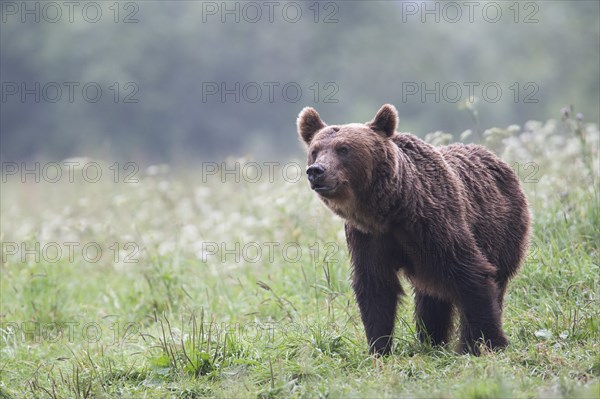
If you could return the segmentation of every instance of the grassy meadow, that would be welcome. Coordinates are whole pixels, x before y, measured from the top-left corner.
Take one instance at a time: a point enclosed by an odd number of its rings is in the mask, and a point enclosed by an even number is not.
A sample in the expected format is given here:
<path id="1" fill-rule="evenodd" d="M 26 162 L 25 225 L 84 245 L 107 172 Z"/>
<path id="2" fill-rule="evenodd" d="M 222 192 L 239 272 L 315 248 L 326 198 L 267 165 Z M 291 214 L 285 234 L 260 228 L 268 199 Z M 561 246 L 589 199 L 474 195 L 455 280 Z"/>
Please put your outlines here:
<path id="1" fill-rule="evenodd" d="M 40 164 L 40 183 L 31 175 L 3 173 L 1 211 L 0 398 L 274 398 L 303 397 L 537 398 L 600 398 L 600 221 L 598 175 L 598 128 L 570 117 L 486 131 L 480 141 L 514 166 L 523 181 L 534 217 L 529 256 L 508 290 L 503 324 L 511 343 L 507 350 L 477 357 L 455 354 L 451 348 L 430 348 L 418 343 L 412 318 L 413 306 L 409 285 L 397 318 L 393 355 L 377 361 L 370 357 L 350 285 L 350 267 L 341 220 L 326 210 L 297 172 L 304 170 L 304 161 L 280 166 L 252 160 L 230 160 L 227 168 L 209 162 L 184 171 L 159 165 L 137 170 L 137 165 L 73 160 L 72 177 L 64 166 L 60 180 L 54 165 Z M 429 141 L 443 145 L 451 137 L 439 132 L 428 136 Z"/>

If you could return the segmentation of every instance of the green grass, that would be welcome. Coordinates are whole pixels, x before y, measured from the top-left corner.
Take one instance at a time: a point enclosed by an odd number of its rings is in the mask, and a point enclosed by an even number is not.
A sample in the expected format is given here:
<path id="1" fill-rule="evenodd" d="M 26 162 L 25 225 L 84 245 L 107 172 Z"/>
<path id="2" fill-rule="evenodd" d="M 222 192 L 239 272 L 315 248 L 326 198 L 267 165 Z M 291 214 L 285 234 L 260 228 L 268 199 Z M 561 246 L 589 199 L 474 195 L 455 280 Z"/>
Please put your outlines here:
<path id="1" fill-rule="evenodd" d="M 283 180 L 235 183 L 231 175 L 224 183 L 215 175 L 202 182 L 201 169 L 172 172 L 159 168 L 138 172 L 139 183 L 111 183 L 112 177 L 90 184 L 79 178 L 74 182 L 23 184 L 11 177 L 2 186 L 0 237 L 2 241 L 0 332 L 0 398 L 38 397 L 42 398 L 131 397 L 158 398 L 241 397 L 418 397 L 429 398 L 600 397 L 599 212 L 597 127 L 581 127 L 569 121 L 527 125 L 522 133 L 499 129 L 487 133 L 487 144 L 512 164 L 533 162 L 538 168 L 535 173 L 519 168 L 530 200 L 534 223 L 530 254 L 508 292 L 503 323 L 511 343 L 505 351 L 476 357 L 455 354 L 451 349 L 425 347 L 417 342 L 412 319 L 413 304 L 409 294 L 398 312 L 393 355 L 377 361 L 369 356 L 363 330 L 349 282 L 350 271 L 342 221 L 329 213 L 302 181 L 292 184 Z M 40 242 L 40 260 L 11 253 L 10 242 L 29 248 Z M 96 261 L 85 260 L 81 247 L 97 242 L 103 255 Z M 53 242 L 65 251 L 67 242 L 79 243 L 71 258 L 67 252 L 53 262 Z M 95 257 L 92 246 L 85 256 Z"/>

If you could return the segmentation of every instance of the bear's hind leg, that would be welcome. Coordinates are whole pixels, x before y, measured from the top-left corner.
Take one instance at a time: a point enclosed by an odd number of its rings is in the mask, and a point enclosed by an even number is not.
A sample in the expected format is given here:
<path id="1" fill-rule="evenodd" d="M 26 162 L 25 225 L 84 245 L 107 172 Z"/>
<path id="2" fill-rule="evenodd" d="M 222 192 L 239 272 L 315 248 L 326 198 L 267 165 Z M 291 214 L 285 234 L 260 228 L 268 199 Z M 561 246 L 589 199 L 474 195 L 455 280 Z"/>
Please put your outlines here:
<path id="1" fill-rule="evenodd" d="M 480 356 L 480 345 L 484 345 L 488 349 L 495 350 L 504 348 L 508 345 L 508 341 L 501 328 L 487 328 L 488 331 L 497 331 L 488 334 L 480 328 L 476 327 L 468 321 L 468 318 L 463 313 L 460 318 L 460 335 L 458 345 L 456 351 L 462 354 L 470 353 L 476 356 Z"/>
<path id="2" fill-rule="evenodd" d="M 495 273 L 494 267 L 476 254 L 465 252 L 461 262 L 456 262 L 453 266 L 454 281 L 457 295 L 457 302 L 461 315 L 461 333 L 458 350 L 462 353 L 470 352 L 479 355 L 479 343 L 484 343 L 487 348 L 492 349 L 504 348 L 509 344 L 501 326 L 501 309 L 499 301 L 500 291 L 494 277 Z"/>
<path id="3" fill-rule="evenodd" d="M 442 345 L 448 342 L 450 332 L 452 328 L 452 321 L 454 310 L 452 303 L 444 300 L 429 296 L 417 290 L 415 292 L 415 319 L 418 338 L 423 343 L 428 342 L 432 345 Z"/>
<path id="4" fill-rule="evenodd" d="M 492 349 L 504 348 L 508 345 L 508 341 L 501 327 L 501 313 L 497 299 L 496 283 L 490 280 L 487 286 L 472 287 L 464 290 L 461 301 L 461 331 L 458 349 L 459 353 L 465 353 L 469 352 L 478 356 L 480 352 L 478 346 L 480 343 L 484 343 L 487 348 Z"/>
<path id="5" fill-rule="evenodd" d="M 500 313 L 502 313 L 505 294 L 506 293 L 507 285 L 508 281 L 504 280 L 506 281 L 497 282 L 497 294 L 498 302 Z"/>

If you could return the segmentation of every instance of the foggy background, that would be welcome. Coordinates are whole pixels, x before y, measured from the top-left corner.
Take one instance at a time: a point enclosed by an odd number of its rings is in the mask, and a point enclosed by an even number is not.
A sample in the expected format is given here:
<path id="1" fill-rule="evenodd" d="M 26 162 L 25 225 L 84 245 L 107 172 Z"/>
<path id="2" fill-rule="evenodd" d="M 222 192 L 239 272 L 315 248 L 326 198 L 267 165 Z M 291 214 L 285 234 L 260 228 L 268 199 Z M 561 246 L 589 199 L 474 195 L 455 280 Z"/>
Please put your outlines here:
<path id="1" fill-rule="evenodd" d="M 296 116 L 305 105 L 315 107 L 327 123 L 366 122 L 384 102 L 396 105 L 400 115 L 399 131 L 410 131 L 420 136 L 439 130 L 453 134 L 456 141 L 466 129 L 481 132 L 487 128 L 560 117 L 560 108 L 572 104 L 587 122 L 599 123 L 600 63 L 599 1 L 401 2 L 397 1 L 221 2 L 177 1 L 17 2 L 1 1 L 0 60 L 2 91 L 0 118 L 2 161 L 59 160 L 76 156 L 133 161 L 145 164 L 161 162 L 176 164 L 222 159 L 228 156 L 248 156 L 260 159 L 284 159 L 304 157 L 295 129 Z M 470 93 L 477 99 L 473 107 L 468 101 Z"/>

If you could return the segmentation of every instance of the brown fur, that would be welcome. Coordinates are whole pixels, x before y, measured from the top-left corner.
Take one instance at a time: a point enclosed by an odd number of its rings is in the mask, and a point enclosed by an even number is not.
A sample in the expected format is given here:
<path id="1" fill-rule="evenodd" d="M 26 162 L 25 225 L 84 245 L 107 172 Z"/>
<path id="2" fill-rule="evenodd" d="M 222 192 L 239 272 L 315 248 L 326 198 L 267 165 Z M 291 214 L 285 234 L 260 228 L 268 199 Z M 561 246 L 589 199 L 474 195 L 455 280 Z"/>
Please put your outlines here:
<path id="1" fill-rule="evenodd" d="M 529 215 L 526 200 L 513 170 L 493 154 L 480 146 L 456 144 L 437 148 L 410 134 L 396 132 L 397 112 L 392 105 L 384 105 L 373 120 L 365 124 L 326 125 L 313 108 L 306 108 L 299 114 L 297 125 L 299 134 L 308 147 L 308 173 L 311 186 L 327 206 L 346 221 L 346 235 L 353 265 L 353 286 L 371 351 L 380 354 L 389 353 L 398 297 L 402 292 L 397 273 L 401 269 L 414 286 L 416 307 L 415 317 L 419 339 L 441 345 L 448 341 L 455 309 L 461 318 L 460 351 L 479 354 L 477 342 L 482 342 L 489 348 L 502 348 L 508 343 L 501 326 L 503 300 L 508 280 L 515 274 L 526 251 L 529 227 Z"/>

